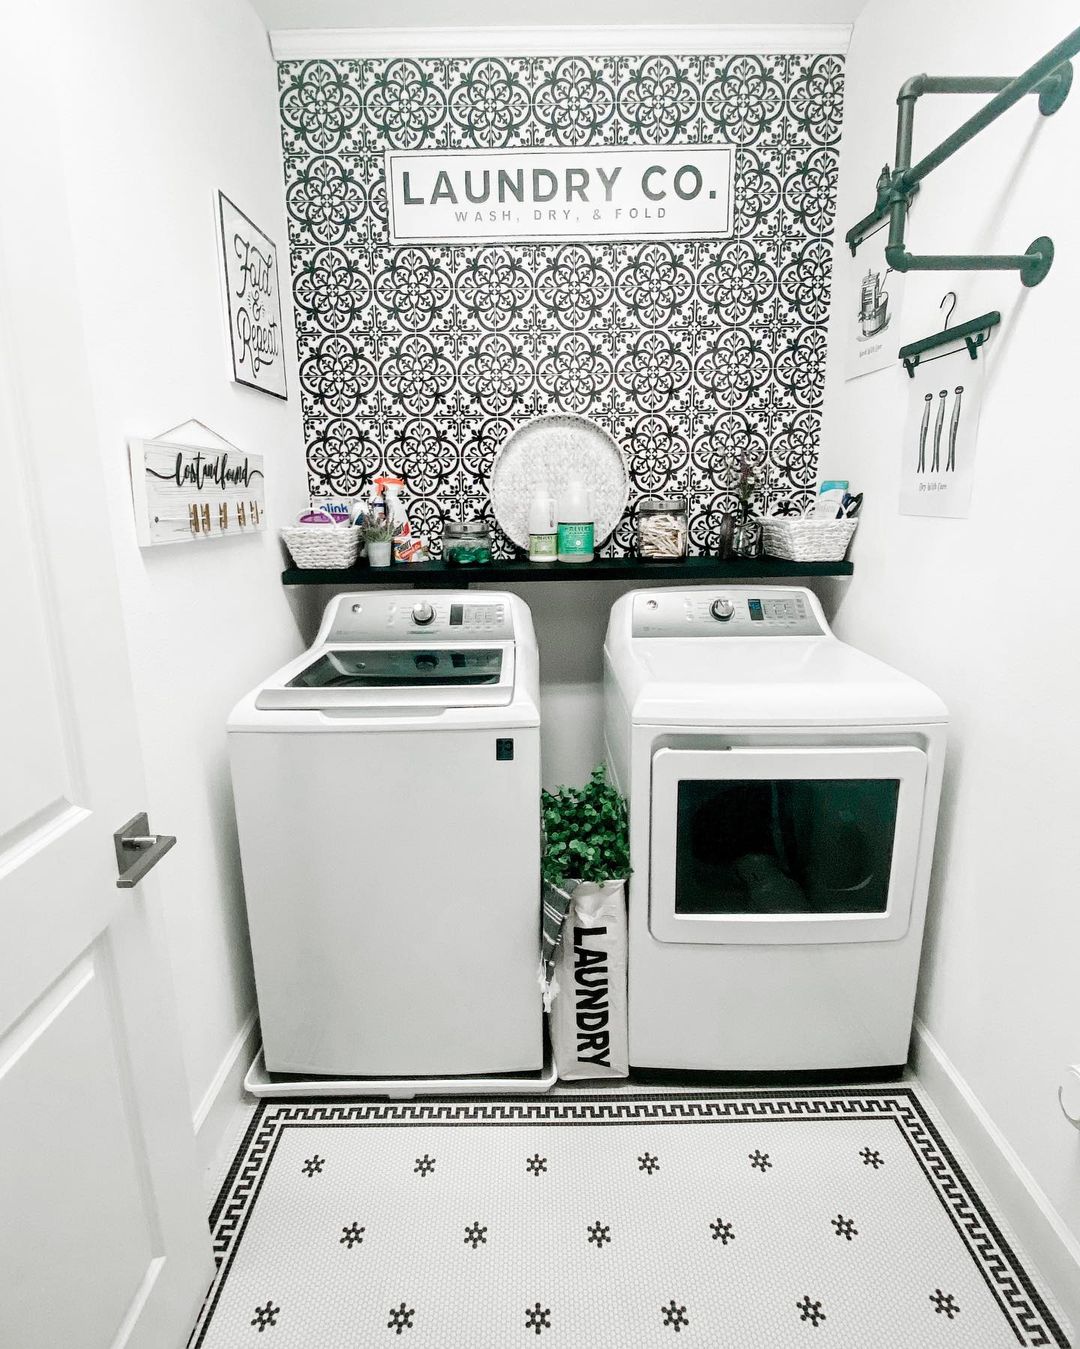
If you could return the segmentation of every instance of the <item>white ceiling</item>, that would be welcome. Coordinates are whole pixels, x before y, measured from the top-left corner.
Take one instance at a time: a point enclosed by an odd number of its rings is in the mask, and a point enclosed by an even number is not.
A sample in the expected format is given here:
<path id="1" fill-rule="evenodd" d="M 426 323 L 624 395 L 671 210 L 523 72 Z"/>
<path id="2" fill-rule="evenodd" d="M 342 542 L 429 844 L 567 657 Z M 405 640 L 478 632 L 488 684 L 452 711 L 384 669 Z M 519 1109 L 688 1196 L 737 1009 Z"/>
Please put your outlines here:
<path id="1" fill-rule="evenodd" d="M 667 0 L 660 6 L 656 0 L 547 0 L 541 5 L 514 0 L 251 0 L 268 30 L 433 27 L 484 27 L 606 25 L 702 25 L 851 24 L 868 0 Z"/>

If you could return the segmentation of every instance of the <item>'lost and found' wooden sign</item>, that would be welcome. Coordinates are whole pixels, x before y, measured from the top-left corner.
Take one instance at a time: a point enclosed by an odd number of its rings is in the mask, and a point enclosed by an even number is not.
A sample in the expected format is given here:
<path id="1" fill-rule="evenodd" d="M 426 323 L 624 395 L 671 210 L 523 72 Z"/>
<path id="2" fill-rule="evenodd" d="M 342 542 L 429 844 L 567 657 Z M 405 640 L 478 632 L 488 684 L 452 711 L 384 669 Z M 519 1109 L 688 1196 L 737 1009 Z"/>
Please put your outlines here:
<path id="1" fill-rule="evenodd" d="M 280 288 L 276 248 L 273 242 L 219 190 L 218 195 L 218 213 L 226 307 L 234 381 L 284 399 L 288 398 L 284 364 Z"/>
<path id="2" fill-rule="evenodd" d="M 265 529 L 265 509 L 263 456 L 241 452 L 223 442 L 211 446 L 185 443 L 164 437 L 152 440 L 131 439 L 129 447 L 137 536 L 140 547 L 253 534 Z"/>

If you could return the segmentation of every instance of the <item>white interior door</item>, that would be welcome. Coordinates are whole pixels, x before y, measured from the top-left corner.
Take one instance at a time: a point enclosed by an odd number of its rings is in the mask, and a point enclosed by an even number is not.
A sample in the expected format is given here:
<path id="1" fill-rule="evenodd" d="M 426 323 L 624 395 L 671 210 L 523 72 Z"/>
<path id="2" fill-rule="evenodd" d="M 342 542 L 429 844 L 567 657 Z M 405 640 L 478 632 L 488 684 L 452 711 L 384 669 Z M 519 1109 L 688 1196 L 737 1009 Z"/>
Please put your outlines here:
<path id="1" fill-rule="evenodd" d="M 0 88 L 0 124 L 23 130 L 11 137 L 0 229 L 0 670 L 0 1344 L 15 1349 L 180 1349 L 213 1268 L 152 878 L 134 889 L 118 890 L 112 832 L 145 807 L 132 693 L 93 419 L 57 145 L 48 92 L 38 88 L 46 40 L 34 49 L 11 50 L 13 77 Z"/>

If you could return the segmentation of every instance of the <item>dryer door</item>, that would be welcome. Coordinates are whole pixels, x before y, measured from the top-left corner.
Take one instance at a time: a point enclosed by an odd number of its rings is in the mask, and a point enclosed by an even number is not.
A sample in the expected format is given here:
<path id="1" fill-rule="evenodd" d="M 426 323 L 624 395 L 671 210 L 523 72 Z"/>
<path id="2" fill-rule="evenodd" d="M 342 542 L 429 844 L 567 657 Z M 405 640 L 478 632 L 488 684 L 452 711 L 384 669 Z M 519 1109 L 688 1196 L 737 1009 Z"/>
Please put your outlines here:
<path id="1" fill-rule="evenodd" d="M 687 943 L 822 943 L 895 940 L 905 935 L 910 919 L 926 774 L 926 755 L 918 747 L 737 747 L 721 750 L 658 749 L 653 758 L 650 866 L 650 931 L 659 941 Z"/>

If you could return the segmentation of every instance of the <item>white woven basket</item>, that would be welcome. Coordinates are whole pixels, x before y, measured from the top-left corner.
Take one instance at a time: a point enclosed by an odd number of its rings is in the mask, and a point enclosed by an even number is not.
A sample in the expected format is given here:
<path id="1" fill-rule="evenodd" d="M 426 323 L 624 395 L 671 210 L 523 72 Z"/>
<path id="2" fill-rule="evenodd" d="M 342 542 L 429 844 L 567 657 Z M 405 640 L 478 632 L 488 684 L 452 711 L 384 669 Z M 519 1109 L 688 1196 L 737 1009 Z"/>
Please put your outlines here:
<path id="1" fill-rule="evenodd" d="M 842 561 L 858 524 L 857 518 L 834 519 L 773 517 L 763 520 L 763 545 L 765 553 L 777 558 L 794 561 Z"/>
<path id="2" fill-rule="evenodd" d="M 357 560 L 361 536 L 359 529 L 345 525 L 316 525 L 287 526 L 281 530 L 282 537 L 297 567 L 303 569 L 340 569 L 352 566 Z"/>

